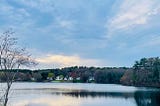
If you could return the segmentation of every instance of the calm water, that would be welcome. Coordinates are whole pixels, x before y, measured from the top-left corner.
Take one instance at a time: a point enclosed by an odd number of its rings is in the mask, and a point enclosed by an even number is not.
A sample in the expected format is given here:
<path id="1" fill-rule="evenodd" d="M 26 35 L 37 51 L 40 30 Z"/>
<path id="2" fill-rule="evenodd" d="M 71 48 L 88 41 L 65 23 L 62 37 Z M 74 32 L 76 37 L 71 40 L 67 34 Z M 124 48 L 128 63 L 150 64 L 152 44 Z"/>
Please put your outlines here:
<path id="1" fill-rule="evenodd" d="M 160 91 L 157 89 L 148 88 L 136 87 L 131 87 L 112 84 L 89 84 L 69 83 L 14 83 L 12 87 L 13 91 L 12 89 L 11 95 L 9 101 L 9 106 L 160 106 Z"/>

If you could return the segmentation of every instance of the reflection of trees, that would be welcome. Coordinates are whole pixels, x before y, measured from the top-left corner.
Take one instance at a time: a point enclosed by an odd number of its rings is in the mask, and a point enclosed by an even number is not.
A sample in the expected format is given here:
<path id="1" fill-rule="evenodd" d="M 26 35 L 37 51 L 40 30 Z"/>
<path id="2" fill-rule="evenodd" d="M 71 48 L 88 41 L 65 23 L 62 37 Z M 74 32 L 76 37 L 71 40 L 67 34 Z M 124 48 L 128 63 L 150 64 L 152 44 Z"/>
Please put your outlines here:
<path id="1" fill-rule="evenodd" d="M 148 91 L 140 91 L 133 93 L 135 92 L 127 92 L 129 93 L 125 92 L 97 92 L 81 91 L 73 91 L 69 92 L 63 92 L 53 93 L 57 95 L 73 96 L 71 97 L 82 98 L 86 98 L 90 97 L 95 98 L 103 97 L 108 98 L 106 97 L 115 98 L 135 98 L 135 100 L 137 104 L 137 106 L 160 106 L 160 92 Z"/>
<path id="2" fill-rule="evenodd" d="M 101 92 L 82 90 L 75 90 L 60 88 L 50 88 L 52 89 L 45 88 L 41 88 L 37 89 L 38 88 L 34 89 L 26 89 L 27 92 L 25 93 L 28 93 L 28 90 L 32 90 L 29 92 L 34 93 L 42 93 L 60 96 L 67 96 L 75 98 L 85 98 L 83 99 L 90 98 L 107 98 L 105 99 L 110 98 L 116 99 L 117 98 L 122 99 L 120 98 L 125 99 L 130 99 L 128 100 L 133 99 L 131 100 L 135 99 L 135 104 L 138 104 L 135 106 L 160 106 L 160 91 L 145 91 L 129 92 Z M 22 93 L 24 94 L 24 90 Z M 20 92 L 19 90 L 18 92 Z"/>
<path id="3" fill-rule="evenodd" d="M 80 97 L 81 98 L 86 98 L 90 97 L 95 98 L 100 97 L 104 97 L 119 98 L 133 98 L 134 97 L 134 93 L 129 93 L 115 92 L 97 92 L 83 91 L 73 91 L 69 92 L 55 92 L 54 94 L 58 95 L 62 95 L 61 94 L 65 96 L 70 96 L 78 98 Z"/>
<path id="4" fill-rule="evenodd" d="M 135 92 L 135 97 L 134 95 L 137 105 L 138 106 L 159 106 L 160 104 L 160 92 Z"/>

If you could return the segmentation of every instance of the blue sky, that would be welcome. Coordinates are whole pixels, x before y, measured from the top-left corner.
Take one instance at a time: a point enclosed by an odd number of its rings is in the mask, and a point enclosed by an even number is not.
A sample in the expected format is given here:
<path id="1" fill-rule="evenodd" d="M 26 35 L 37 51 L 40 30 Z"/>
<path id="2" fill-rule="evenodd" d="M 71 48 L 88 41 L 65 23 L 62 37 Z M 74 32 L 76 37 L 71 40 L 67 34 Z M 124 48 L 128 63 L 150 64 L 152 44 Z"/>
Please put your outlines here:
<path id="1" fill-rule="evenodd" d="M 28 49 L 36 60 L 40 63 L 36 68 L 50 68 L 72 66 L 78 65 L 79 66 L 132 66 L 135 60 L 137 60 L 143 57 L 153 57 L 160 56 L 160 0 L 0 0 L 0 31 L 1 33 L 10 28 L 11 28 L 16 32 L 15 36 L 19 38 L 19 44 L 28 48 Z"/>

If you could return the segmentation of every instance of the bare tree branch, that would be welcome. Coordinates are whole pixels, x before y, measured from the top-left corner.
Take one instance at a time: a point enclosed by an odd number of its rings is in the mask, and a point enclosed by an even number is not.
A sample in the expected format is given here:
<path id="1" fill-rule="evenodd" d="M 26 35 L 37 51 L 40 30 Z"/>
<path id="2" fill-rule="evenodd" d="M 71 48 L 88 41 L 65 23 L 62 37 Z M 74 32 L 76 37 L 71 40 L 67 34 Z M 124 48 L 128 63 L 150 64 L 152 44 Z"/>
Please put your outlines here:
<path id="1" fill-rule="evenodd" d="M 18 69 L 22 66 L 24 66 L 29 67 L 34 66 L 38 64 L 32 59 L 30 54 L 27 52 L 25 48 L 21 48 L 17 46 L 17 38 L 12 37 L 12 35 L 15 33 L 11 30 L 9 30 L 5 32 L 0 36 L 0 70 L 2 71 L 1 74 L 6 80 L 6 87 L 3 91 L 2 93 L 3 93 L 1 98 L 0 100 L 3 105 L 3 106 L 7 106 L 8 98 L 11 86 L 14 80 L 15 76 L 18 71 L 13 72 L 13 69 Z"/>

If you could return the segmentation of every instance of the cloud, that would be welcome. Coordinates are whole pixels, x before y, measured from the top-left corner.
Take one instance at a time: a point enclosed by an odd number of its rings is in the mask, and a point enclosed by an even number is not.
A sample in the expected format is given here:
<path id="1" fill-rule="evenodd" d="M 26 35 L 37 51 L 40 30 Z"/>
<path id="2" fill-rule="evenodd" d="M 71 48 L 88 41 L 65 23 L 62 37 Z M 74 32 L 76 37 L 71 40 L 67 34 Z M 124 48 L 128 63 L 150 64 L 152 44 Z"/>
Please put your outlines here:
<path id="1" fill-rule="evenodd" d="M 88 59 L 82 58 L 77 55 L 73 55 L 69 56 L 65 55 L 61 55 L 51 54 L 52 55 L 47 55 L 44 57 L 40 57 L 35 60 L 40 63 L 41 66 L 43 63 L 43 66 L 48 65 L 48 66 L 51 65 L 56 65 L 56 67 L 62 67 L 77 66 L 95 66 L 102 65 L 102 64 L 100 60 L 92 59 Z"/>
<path id="2" fill-rule="evenodd" d="M 59 21 L 59 23 L 60 27 L 69 29 L 73 27 L 73 22 L 72 22 L 68 20 L 61 20 L 63 21 Z"/>
<path id="3" fill-rule="evenodd" d="M 160 42 L 160 36 L 158 35 L 151 35 L 146 37 L 140 38 L 140 39 L 135 42 L 137 43 L 132 44 L 128 42 L 128 43 L 123 46 L 123 43 L 122 43 L 121 43 L 117 46 L 117 50 L 122 53 L 123 53 L 124 56 L 132 56 L 130 57 L 134 56 L 133 57 L 137 56 L 140 57 L 138 58 L 147 56 L 151 57 L 155 56 L 159 56 L 159 53 L 158 55 L 160 48 L 159 50 Z M 121 44 L 122 44 L 122 46 L 121 48 Z"/>
<path id="4" fill-rule="evenodd" d="M 128 29 L 136 25 L 142 25 L 147 24 L 148 20 L 149 22 L 150 17 L 159 13 L 160 13 L 160 1 L 158 0 L 132 0 L 134 1 L 128 0 L 123 0 L 125 1 L 121 3 L 119 9 L 119 11 L 107 22 L 107 26 L 108 30 L 113 31 L 119 29 L 123 30 Z"/>
<path id="5" fill-rule="evenodd" d="M 19 3 L 30 8 L 33 8 L 38 10 L 42 12 L 53 12 L 54 8 L 54 4 L 53 0 L 44 0 L 46 1 L 42 0 L 26 0 L 28 1 L 24 0 L 13 0 L 16 1 L 18 3 Z"/>
<path id="6" fill-rule="evenodd" d="M 136 48 L 142 48 L 155 47 L 159 47 L 160 45 L 160 36 L 158 35 L 154 36 L 152 36 L 148 38 L 148 39 L 143 41 L 143 42 L 134 48 L 138 49 Z"/>
<path id="7" fill-rule="evenodd" d="M 1 0 L 0 3 L 0 17 L 1 15 L 0 19 L 2 26 L 1 24 L 1 29 L 5 29 L 12 28 L 15 30 L 19 29 L 23 29 L 24 32 L 24 27 L 27 27 L 28 29 L 28 25 L 30 25 L 34 22 L 31 20 L 34 20 L 29 18 L 31 18 L 31 14 L 24 8 L 18 8 L 13 5 L 12 5 L 6 1 L 5 0 Z"/>
<path id="8" fill-rule="evenodd" d="M 30 15 L 25 9 L 21 8 L 16 8 L 10 5 L 5 2 L 1 1 L 0 3 L 0 7 L 1 13 L 0 11 L 1 18 L 7 21 L 8 22 L 12 22 L 17 21 L 15 22 L 19 21 L 17 22 L 23 22 L 21 21 L 25 18 L 28 18 Z"/>

